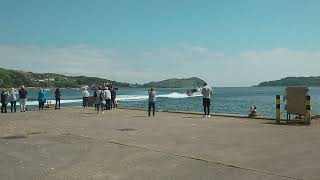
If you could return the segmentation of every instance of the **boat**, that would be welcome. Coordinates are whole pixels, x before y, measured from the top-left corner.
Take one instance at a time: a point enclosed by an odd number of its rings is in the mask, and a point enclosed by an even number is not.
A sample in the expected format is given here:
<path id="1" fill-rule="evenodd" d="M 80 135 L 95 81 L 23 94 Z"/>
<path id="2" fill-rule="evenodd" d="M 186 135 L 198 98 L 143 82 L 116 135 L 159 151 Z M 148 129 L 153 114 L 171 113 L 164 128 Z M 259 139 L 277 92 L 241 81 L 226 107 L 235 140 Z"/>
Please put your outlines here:
<path id="1" fill-rule="evenodd" d="M 194 81 L 193 86 L 193 88 L 189 89 L 188 88 L 186 93 L 188 96 L 192 96 L 194 93 L 199 92 L 203 89 L 201 88 L 200 88 L 198 83 L 197 82 L 198 87 L 196 87 L 196 83 Z"/>

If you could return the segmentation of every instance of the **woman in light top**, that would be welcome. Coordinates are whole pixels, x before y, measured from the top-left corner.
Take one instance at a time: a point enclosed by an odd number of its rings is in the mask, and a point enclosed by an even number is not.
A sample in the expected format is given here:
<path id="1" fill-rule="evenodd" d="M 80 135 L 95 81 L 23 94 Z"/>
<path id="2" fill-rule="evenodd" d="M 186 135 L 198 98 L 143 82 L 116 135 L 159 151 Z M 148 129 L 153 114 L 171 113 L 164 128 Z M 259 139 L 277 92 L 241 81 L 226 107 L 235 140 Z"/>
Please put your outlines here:
<path id="1" fill-rule="evenodd" d="M 9 98 L 11 105 L 11 112 L 16 112 L 16 102 L 18 98 L 16 97 L 20 94 L 19 93 L 15 88 L 11 88 L 11 89 L 10 93 Z"/>
<path id="2" fill-rule="evenodd" d="M 84 88 L 84 90 L 82 92 L 83 102 L 83 106 L 84 108 L 88 108 L 88 99 L 90 95 L 88 90 L 86 89 L 88 88 Z"/>

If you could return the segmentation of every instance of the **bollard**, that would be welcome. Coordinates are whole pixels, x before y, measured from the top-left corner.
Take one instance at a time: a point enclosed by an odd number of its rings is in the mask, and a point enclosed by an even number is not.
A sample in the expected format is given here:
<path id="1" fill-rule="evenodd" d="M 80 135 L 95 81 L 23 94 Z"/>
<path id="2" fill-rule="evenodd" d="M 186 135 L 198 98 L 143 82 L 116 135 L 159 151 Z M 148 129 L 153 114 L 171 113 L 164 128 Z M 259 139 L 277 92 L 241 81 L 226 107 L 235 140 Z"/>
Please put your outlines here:
<path id="1" fill-rule="evenodd" d="M 306 104 L 306 109 L 305 114 L 306 112 L 305 117 L 305 123 L 308 125 L 310 125 L 311 121 L 312 114 L 311 113 L 311 98 L 308 94 L 306 97 L 305 106 Z"/>
<path id="2" fill-rule="evenodd" d="M 279 124 L 280 124 L 280 95 L 276 95 L 276 123 Z"/>

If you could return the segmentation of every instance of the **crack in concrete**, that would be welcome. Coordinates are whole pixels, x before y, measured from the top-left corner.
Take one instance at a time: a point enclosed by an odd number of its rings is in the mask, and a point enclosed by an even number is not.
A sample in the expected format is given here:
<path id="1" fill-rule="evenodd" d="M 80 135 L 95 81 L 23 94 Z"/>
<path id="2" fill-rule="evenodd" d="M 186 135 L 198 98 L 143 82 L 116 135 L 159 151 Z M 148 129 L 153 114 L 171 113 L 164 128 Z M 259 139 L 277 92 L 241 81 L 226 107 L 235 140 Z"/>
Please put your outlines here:
<path id="1" fill-rule="evenodd" d="M 288 176 L 261 170 L 251 168 L 243 167 L 231 164 L 209 160 L 201 158 L 194 157 L 186 155 L 177 154 L 163 151 L 151 149 L 149 148 L 126 144 L 114 141 L 111 141 L 106 139 L 102 139 L 86 136 L 82 135 L 74 134 L 63 132 L 62 135 L 66 135 L 70 136 L 70 135 L 74 136 L 78 136 L 81 137 L 98 141 L 100 141 L 111 144 L 128 147 L 132 148 L 139 149 L 152 152 L 155 152 L 171 156 L 183 158 L 193 160 L 200 161 L 213 164 L 219 165 L 227 167 L 239 169 L 248 171 L 260 173 L 270 175 L 279 177 L 284 178 L 295 180 L 304 180 L 301 178 L 299 178 Z"/>

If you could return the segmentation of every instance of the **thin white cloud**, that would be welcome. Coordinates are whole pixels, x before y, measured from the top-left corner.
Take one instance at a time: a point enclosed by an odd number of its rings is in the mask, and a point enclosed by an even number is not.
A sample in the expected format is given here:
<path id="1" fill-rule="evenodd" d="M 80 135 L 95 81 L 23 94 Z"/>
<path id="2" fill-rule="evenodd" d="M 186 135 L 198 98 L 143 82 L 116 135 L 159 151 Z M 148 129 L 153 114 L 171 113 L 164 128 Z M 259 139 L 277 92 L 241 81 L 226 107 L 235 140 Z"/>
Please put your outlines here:
<path id="1" fill-rule="evenodd" d="M 37 72 L 48 72 L 61 73 L 69 75 L 80 75 L 95 76 L 127 82 L 144 82 L 160 80 L 175 77 L 184 77 L 197 76 L 204 79 L 210 83 L 217 86 L 247 86 L 254 85 L 265 80 L 273 80 L 288 76 L 304 76 L 319 75 L 318 68 L 320 65 L 320 51 L 295 50 L 283 48 L 264 50 L 250 50 L 234 54 L 227 54 L 204 47 L 198 46 L 194 46 L 183 43 L 173 48 L 151 49 L 126 49 L 96 48 L 85 45 L 80 45 L 60 48 L 54 47 L 20 46 L 16 46 L 0 45 L 0 63 L 3 68 L 19 69 Z"/>

